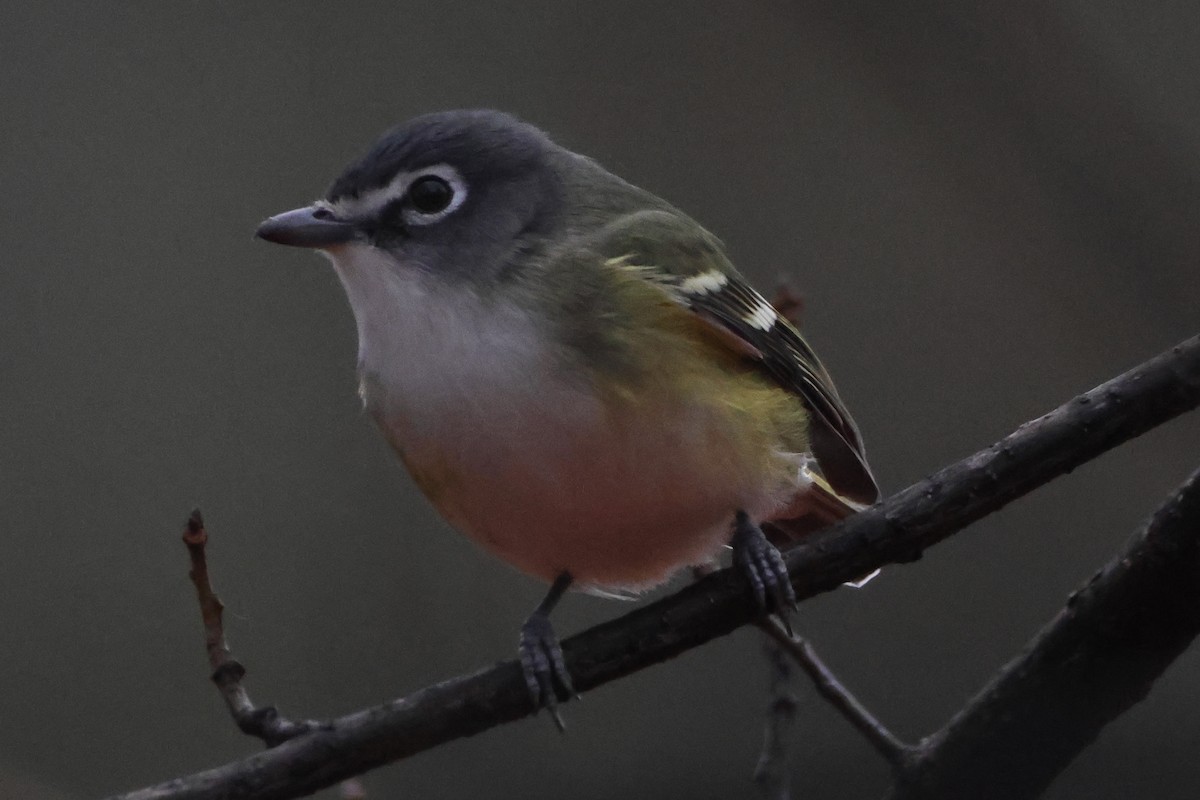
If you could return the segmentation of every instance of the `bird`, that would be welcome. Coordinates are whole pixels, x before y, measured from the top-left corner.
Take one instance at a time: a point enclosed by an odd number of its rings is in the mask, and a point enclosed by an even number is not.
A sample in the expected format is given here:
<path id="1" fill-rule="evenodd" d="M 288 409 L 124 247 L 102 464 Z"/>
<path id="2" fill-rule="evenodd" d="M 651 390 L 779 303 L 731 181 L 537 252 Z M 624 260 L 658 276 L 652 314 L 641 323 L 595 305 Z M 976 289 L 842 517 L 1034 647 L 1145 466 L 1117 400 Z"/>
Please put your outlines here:
<path id="1" fill-rule="evenodd" d="M 576 694 L 549 614 L 568 589 L 627 596 L 659 585 L 683 569 L 713 563 L 727 547 L 760 611 L 786 614 L 796 601 L 779 548 L 873 503 L 880 496 L 860 434 L 824 365 L 802 335 L 735 269 L 721 241 L 681 210 L 556 142 L 535 126 L 500 110 L 466 109 L 423 114 L 386 132 L 312 204 L 265 219 L 256 231 L 267 242 L 317 250 L 330 260 L 348 299 L 357 329 L 359 394 L 366 409 L 425 497 L 453 527 L 515 568 L 550 585 L 547 594 L 521 626 L 517 652 L 533 709 L 546 708 L 561 728 L 558 702 Z"/>

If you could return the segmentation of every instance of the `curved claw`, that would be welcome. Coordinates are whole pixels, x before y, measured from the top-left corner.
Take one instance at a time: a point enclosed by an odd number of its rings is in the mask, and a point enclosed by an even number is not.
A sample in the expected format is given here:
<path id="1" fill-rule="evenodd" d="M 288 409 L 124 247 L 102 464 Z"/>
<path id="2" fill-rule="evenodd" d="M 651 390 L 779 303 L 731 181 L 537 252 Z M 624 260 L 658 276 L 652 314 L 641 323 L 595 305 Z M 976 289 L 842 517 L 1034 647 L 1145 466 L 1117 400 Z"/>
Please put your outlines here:
<path id="1" fill-rule="evenodd" d="M 755 598 L 756 603 L 763 613 L 774 611 L 791 635 L 791 628 L 788 613 L 797 609 L 796 598 L 785 563 L 778 549 L 767 540 L 760 527 L 751 521 L 745 512 L 739 511 L 736 516 L 731 546 L 733 550 L 733 563 L 747 578 Z"/>
<path id="2" fill-rule="evenodd" d="M 561 647 L 547 615 L 536 612 L 526 620 L 521 629 L 519 647 L 520 661 L 532 704 L 537 709 L 544 708 L 548 710 L 557 728 L 565 732 L 565 724 L 558 710 L 559 688 L 568 697 L 577 697 L 570 675 L 566 667 Z"/>

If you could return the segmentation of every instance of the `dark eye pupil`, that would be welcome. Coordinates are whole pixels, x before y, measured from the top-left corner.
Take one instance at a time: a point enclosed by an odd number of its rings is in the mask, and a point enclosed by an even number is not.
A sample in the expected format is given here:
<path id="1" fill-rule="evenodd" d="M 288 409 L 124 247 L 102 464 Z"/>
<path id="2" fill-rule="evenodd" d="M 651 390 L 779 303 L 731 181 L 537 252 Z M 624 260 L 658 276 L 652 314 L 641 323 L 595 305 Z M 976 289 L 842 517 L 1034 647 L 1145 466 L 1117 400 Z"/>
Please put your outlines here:
<path id="1" fill-rule="evenodd" d="M 434 176 L 425 176 L 416 180 L 409 188 L 408 193 L 411 202 L 414 209 L 423 214 L 433 214 L 441 211 L 448 207 L 453 199 L 454 193 L 453 189 L 444 179 Z"/>

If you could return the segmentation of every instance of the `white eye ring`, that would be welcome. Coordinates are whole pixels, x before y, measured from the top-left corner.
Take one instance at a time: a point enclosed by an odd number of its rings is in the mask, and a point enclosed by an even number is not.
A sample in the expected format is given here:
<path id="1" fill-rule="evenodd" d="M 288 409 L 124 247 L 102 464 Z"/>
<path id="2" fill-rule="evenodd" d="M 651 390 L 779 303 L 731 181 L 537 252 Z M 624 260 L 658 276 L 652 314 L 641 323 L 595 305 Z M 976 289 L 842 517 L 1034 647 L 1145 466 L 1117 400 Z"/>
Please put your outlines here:
<path id="1" fill-rule="evenodd" d="M 433 213 L 423 213 L 409 205 L 404 208 L 402 214 L 405 223 L 412 225 L 428 225 L 438 222 L 453 213 L 465 202 L 468 190 L 465 182 L 457 170 L 447 164 L 439 164 L 404 175 L 403 183 L 405 193 L 416 182 L 424 178 L 433 177 L 444 181 L 450 188 L 452 192 L 451 200 L 445 208 Z"/>

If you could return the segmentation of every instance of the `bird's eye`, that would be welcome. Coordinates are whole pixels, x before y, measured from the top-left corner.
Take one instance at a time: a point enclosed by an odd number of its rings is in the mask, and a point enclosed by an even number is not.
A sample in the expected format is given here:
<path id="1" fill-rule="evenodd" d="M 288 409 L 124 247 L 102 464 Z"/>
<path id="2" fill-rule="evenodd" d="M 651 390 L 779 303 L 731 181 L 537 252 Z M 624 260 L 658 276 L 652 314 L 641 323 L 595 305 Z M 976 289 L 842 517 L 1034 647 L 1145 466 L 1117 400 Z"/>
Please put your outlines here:
<path id="1" fill-rule="evenodd" d="M 385 228 L 395 228 L 406 235 L 415 235 L 417 229 L 437 224 L 463 206 L 468 196 L 468 184 L 452 165 L 441 163 L 419 167 L 418 171 L 397 173 L 387 185 L 369 190 L 359 197 L 356 210 L 358 217 L 374 217 Z"/>
<path id="2" fill-rule="evenodd" d="M 426 175 L 415 180 L 408 189 L 408 197 L 413 208 L 420 214 L 432 215 L 443 211 L 448 208 L 454 199 L 454 190 L 446 180 L 440 177 L 432 175 Z"/>

